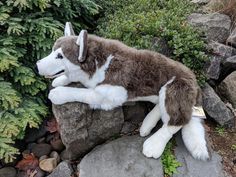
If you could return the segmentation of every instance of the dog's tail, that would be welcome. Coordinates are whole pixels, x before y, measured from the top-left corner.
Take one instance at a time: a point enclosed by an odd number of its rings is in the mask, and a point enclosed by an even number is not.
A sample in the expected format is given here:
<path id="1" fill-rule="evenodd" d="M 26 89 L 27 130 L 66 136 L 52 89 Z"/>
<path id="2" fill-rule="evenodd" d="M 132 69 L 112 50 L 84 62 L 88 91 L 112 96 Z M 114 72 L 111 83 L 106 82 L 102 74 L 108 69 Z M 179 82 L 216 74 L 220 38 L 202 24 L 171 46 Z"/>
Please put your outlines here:
<path id="1" fill-rule="evenodd" d="M 204 161 L 208 159 L 209 159 L 209 155 L 207 145 L 205 138 L 205 133 L 204 128 L 201 122 L 201 120 L 200 118 L 192 117 L 188 124 L 184 125 L 182 129 L 182 137 L 185 145 L 188 150 L 195 159 L 204 160 Z"/>

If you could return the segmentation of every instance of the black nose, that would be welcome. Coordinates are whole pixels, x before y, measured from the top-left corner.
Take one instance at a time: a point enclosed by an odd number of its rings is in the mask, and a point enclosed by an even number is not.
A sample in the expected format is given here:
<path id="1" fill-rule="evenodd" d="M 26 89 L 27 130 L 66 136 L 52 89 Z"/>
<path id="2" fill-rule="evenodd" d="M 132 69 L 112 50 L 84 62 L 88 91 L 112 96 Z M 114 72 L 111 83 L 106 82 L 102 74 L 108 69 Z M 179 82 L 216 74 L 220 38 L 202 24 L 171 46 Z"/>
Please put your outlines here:
<path id="1" fill-rule="evenodd" d="M 36 64 L 34 68 L 34 69 L 37 74 L 38 72 L 38 68 Z"/>

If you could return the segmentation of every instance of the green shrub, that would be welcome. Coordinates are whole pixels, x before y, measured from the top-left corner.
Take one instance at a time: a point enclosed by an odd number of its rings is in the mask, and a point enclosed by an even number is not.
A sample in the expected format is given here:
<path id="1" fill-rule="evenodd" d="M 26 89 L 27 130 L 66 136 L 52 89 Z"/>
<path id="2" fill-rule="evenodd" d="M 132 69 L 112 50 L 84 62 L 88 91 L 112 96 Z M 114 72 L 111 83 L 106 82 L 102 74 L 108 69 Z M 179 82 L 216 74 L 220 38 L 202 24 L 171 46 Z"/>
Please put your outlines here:
<path id="1" fill-rule="evenodd" d="M 205 53 L 205 44 L 200 37 L 201 34 L 186 22 L 186 18 L 195 8 L 193 4 L 191 4 L 189 0 L 129 0 L 124 1 L 115 0 L 100 4 L 107 9 L 105 12 L 105 18 L 101 19 L 98 27 L 97 34 L 109 38 L 117 39 L 122 41 L 128 45 L 138 48 L 152 49 L 158 51 L 158 48 L 153 48 L 153 37 L 160 37 L 167 41 L 170 48 L 173 52 L 171 57 L 174 59 L 183 63 L 194 71 L 197 76 L 200 83 L 205 81 L 202 69 L 207 57 Z M 112 11 L 108 9 L 112 7 Z"/>
<path id="2" fill-rule="evenodd" d="M 47 113 L 47 108 L 43 100 L 46 100 L 46 82 L 35 73 L 34 68 L 36 61 L 41 58 L 49 52 L 55 39 L 62 35 L 63 28 L 66 21 L 71 21 L 77 31 L 82 28 L 89 28 L 93 26 L 93 16 L 98 13 L 98 7 L 93 1 L 87 0 L 4 0 L 0 0 L 0 158 L 8 162 L 13 160 L 15 154 L 19 153 L 17 149 L 12 145 L 16 139 L 23 139 L 26 127 L 37 127 L 43 118 Z"/>
<path id="3" fill-rule="evenodd" d="M 162 162 L 165 175 L 170 176 L 171 176 L 175 173 L 177 173 L 177 168 L 181 166 L 182 164 L 176 160 L 176 159 L 173 152 L 173 140 L 171 140 L 166 146 L 162 156 L 161 155 L 161 160 Z"/>

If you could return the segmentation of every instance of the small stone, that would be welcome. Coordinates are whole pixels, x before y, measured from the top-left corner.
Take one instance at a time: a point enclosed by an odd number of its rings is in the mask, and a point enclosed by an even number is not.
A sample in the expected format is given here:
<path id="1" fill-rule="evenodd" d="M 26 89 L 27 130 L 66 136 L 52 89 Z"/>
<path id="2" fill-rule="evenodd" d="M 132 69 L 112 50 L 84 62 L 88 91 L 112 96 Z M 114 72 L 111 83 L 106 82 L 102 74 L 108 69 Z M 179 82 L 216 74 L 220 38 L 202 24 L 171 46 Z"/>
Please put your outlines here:
<path id="1" fill-rule="evenodd" d="M 51 159 L 52 158 L 55 158 L 57 161 L 58 164 L 60 162 L 60 158 L 59 154 L 55 151 L 52 151 L 50 154 Z"/>
<path id="2" fill-rule="evenodd" d="M 60 153 L 60 156 L 61 160 L 65 161 L 69 159 L 71 159 L 70 155 L 71 157 L 70 151 L 69 153 L 66 149 L 64 150 Z"/>
<path id="3" fill-rule="evenodd" d="M 29 155 L 30 154 L 30 150 L 25 150 L 22 152 L 23 158 L 25 155 Z"/>
<path id="4" fill-rule="evenodd" d="M 51 142 L 49 141 L 52 141 L 54 137 L 54 134 L 48 134 L 46 137 L 46 142 L 49 143 Z"/>
<path id="5" fill-rule="evenodd" d="M 39 158 L 39 162 L 43 160 L 48 158 L 48 156 L 46 155 L 44 155 Z"/>
<path id="6" fill-rule="evenodd" d="M 227 100 L 231 103 L 234 108 L 236 108 L 236 71 L 234 71 L 221 82 L 217 89 L 218 92 L 222 97 L 223 98 Z"/>
<path id="7" fill-rule="evenodd" d="M 55 140 L 51 140 L 50 143 L 53 149 L 60 152 L 61 151 L 64 149 L 65 149 L 65 148 L 64 144 L 63 144 L 61 139 L 57 139 Z"/>
<path id="8" fill-rule="evenodd" d="M 44 177 L 45 176 L 45 172 L 43 171 L 38 167 L 35 169 L 37 172 L 35 175 L 35 176 L 32 177 Z"/>
<path id="9" fill-rule="evenodd" d="M 223 125 L 229 127 L 233 127 L 234 125 L 234 116 L 230 109 L 228 109 L 224 103 L 211 87 L 209 84 L 205 84 L 205 85 L 202 90 L 203 102 L 203 108 L 205 112 L 206 110 L 207 115 L 212 118 L 221 125 Z"/>
<path id="10" fill-rule="evenodd" d="M 32 152 L 33 147 L 37 145 L 36 143 L 30 143 L 27 145 L 27 149 L 31 151 Z"/>
<path id="11" fill-rule="evenodd" d="M 49 159 L 45 159 L 41 161 L 40 160 L 39 166 L 42 170 L 47 172 L 51 172 L 56 168 L 57 164 L 57 159 L 55 158 L 47 158 Z"/>
<path id="12" fill-rule="evenodd" d="M 37 141 L 38 144 L 43 143 L 45 143 L 45 139 L 47 138 L 43 137 L 41 139 L 40 137 Z"/>
<path id="13" fill-rule="evenodd" d="M 33 147 L 32 152 L 35 156 L 40 157 L 44 155 L 49 155 L 49 154 L 51 151 L 51 146 L 49 144 L 43 143 L 42 144 L 38 144 Z"/>
<path id="14" fill-rule="evenodd" d="M 5 168 L 1 168 L 0 171 L 0 177 L 16 177 L 17 172 L 15 168 L 11 167 L 3 167 Z"/>
<path id="15" fill-rule="evenodd" d="M 216 42 L 211 42 L 208 44 L 208 48 L 213 51 L 212 52 L 212 53 L 223 58 L 227 58 L 232 56 L 235 55 L 236 55 L 236 49 L 232 47 Z"/>
<path id="16" fill-rule="evenodd" d="M 71 177 L 72 173 L 73 175 L 73 170 L 70 164 L 68 163 L 70 162 L 64 161 L 60 163 L 53 171 L 48 177 Z"/>
<path id="17" fill-rule="evenodd" d="M 230 32 L 231 22 L 230 17 L 226 15 L 218 13 L 207 14 L 193 13 L 188 18 L 188 22 L 192 25 L 203 30 L 206 34 L 206 38 L 209 42 L 212 41 L 216 41 L 222 43 L 224 43 L 228 37 Z"/>
<path id="18" fill-rule="evenodd" d="M 229 44 L 230 44 L 235 47 L 236 47 L 236 28 L 234 28 L 234 29 L 230 34 L 230 35 L 227 40 L 226 42 Z"/>

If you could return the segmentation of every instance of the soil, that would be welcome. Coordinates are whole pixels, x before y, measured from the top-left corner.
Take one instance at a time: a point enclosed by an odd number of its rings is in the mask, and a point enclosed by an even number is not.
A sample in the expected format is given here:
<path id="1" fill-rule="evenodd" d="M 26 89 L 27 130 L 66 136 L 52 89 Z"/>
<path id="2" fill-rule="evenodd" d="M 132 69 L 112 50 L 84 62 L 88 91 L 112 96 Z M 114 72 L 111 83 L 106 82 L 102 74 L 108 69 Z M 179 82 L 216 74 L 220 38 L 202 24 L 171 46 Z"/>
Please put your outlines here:
<path id="1" fill-rule="evenodd" d="M 219 153 L 222 157 L 224 169 L 225 170 L 227 174 L 231 175 L 232 177 L 236 177 L 236 128 L 228 129 L 226 129 L 222 127 L 217 126 L 215 123 L 209 120 L 207 120 L 206 123 L 206 131 L 208 132 L 209 140 L 212 146 L 213 150 Z"/>

